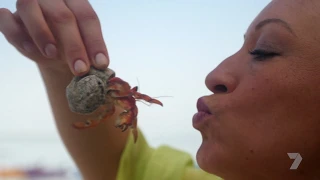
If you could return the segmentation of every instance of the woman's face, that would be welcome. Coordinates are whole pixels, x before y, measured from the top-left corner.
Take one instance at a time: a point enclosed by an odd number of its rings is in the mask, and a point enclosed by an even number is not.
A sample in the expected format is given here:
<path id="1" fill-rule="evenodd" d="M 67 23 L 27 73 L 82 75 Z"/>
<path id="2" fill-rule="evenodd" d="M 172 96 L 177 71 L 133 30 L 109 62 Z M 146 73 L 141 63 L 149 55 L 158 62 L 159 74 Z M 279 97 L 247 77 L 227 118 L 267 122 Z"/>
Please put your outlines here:
<path id="1" fill-rule="evenodd" d="M 262 11 L 252 23 L 245 34 L 244 44 L 238 52 L 226 59 L 207 76 L 206 85 L 214 94 L 202 98 L 212 114 L 194 127 L 202 133 L 203 141 L 197 155 L 197 160 L 200 167 L 209 172 L 227 179 L 310 179 L 320 178 L 320 174 L 316 174 L 320 169 L 320 2 L 316 0 L 274 0 Z M 289 158 L 288 153 L 300 153 L 303 159 L 297 170 L 289 170 L 294 160 Z"/>

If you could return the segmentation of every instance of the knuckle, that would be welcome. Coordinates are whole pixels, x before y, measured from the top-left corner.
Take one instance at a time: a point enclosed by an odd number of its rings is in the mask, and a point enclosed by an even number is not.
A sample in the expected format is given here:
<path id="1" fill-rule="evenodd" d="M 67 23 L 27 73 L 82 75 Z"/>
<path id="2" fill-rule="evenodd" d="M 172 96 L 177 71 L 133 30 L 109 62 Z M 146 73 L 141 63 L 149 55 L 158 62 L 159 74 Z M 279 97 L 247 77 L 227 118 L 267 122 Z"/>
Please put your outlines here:
<path id="1" fill-rule="evenodd" d="M 51 18 L 53 22 L 58 23 L 67 23 L 73 21 L 75 21 L 75 18 L 73 13 L 69 10 L 61 10 L 58 12 L 53 14 Z"/>
<path id="2" fill-rule="evenodd" d="M 0 32 L 2 31 L 3 27 L 3 25 L 4 27 L 7 21 L 8 21 L 8 17 L 9 17 L 11 13 L 8 9 L 4 8 L 0 8 Z"/>
<path id="3" fill-rule="evenodd" d="M 14 44 L 16 40 L 14 37 L 16 36 L 5 35 L 6 40 L 11 44 Z"/>
<path id="4" fill-rule="evenodd" d="M 24 38 L 21 33 L 20 31 L 16 30 L 12 29 L 14 30 L 8 31 L 5 33 L 4 32 L 4 36 L 9 43 L 12 44 L 16 44 L 21 41 L 22 38 Z"/>
<path id="5" fill-rule="evenodd" d="M 20 36 L 21 33 L 19 33 L 21 32 L 15 29 L 11 29 L 11 30 L 6 32 L 5 35 L 7 38 L 8 39 L 13 39 Z"/>
<path id="6" fill-rule="evenodd" d="M 66 56 L 69 57 L 73 58 L 74 57 L 80 57 L 78 56 L 83 54 L 83 50 L 85 50 L 79 45 L 72 45 L 66 49 Z"/>
<path id="7" fill-rule="evenodd" d="M 90 49 L 95 50 L 99 50 L 103 48 L 105 48 L 105 44 L 103 40 L 104 39 L 98 38 L 90 38 L 92 39 L 88 40 L 87 45 L 87 47 L 90 47 Z"/>
<path id="8" fill-rule="evenodd" d="M 0 8 L 0 17 L 3 17 L 8 14 L 11 14 L 11 11 L 5 8 Z"/>
<path id="9" fill-rule="evenodd" d="M 96 21 L 98 20 L 98 16 L 97 15 L 94 11 L 90 10 L 87 10 L 77 13 L 77 15 L 76 15 L 78 20 L 81 21 Z"/>
<path id="10" fill-rule="evenodd" d="M 50 36 L 50 32 L 48 32 L 48 30 L 43 27 L 39 26 L 39 27 L 35 29 L 35 30 L 32 34 L 36 40 L 37 41 L 46 41 L 48 40 Z"/>
<path id="11" fill-rule="evenodd" d="M 16 5 L 17 10 L 22 9 L 27 6 L 31 3 L 35 1 L 36 0 L 17 0 Z"/>
<path id="12" fill-rule="evenodd" d="M 20 36 L 21 34 L 21 30 L 17 28 L 9 26 L 6 24 L 1 24 L 1 21 L 0 23 L 0 32 L 2 32 L 4 36 L 8 39 L 12 39 Z"/>

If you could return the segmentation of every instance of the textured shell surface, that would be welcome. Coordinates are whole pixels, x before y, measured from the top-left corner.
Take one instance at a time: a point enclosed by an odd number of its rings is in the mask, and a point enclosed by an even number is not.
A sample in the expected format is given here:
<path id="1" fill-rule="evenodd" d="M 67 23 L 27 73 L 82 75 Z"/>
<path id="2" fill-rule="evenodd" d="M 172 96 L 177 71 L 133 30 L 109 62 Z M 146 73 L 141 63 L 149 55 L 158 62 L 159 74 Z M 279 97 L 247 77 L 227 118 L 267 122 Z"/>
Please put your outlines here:
<path id="1" fill-rule="evenodd" d="M 91 67 L 89 73 L 83 76 L 79 77 L 74 77 L 66 89 L 66 94 L 71 111 L 78 113 L 85 114 L 89 114 L 93 112 L 97 109 L 102 105 L 105 104 L 105 98 L 107 82 L 110 78 L 115 77 L 115 72 L 108 68 L 105 70 L 99 70 Z"/>

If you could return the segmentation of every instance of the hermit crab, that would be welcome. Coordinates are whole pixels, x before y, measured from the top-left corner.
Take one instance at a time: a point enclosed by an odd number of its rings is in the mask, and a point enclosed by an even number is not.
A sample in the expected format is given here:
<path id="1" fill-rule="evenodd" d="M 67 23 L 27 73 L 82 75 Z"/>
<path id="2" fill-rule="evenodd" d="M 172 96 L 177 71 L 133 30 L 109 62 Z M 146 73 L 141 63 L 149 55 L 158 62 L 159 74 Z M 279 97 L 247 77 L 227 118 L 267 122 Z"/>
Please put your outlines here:
<path id="1" fill-rule="evenodd" d="M 138 87 L 136 86 L 132 88 L 127 82 L 115 76 L 115 72 L 108 68 L 104 70 L 98 70 L 91 66 L 89 73 L 80 77 L 74 77 L 66 89 L 66 94 L 71 111 L 82 114 L 90 114 L 94 113 L 99 115 L 94 119 L 89 119 L 84 122 L 77 122 L 73 123 L 73 126 L 78 129 L 84 129 L 94 127 L 108 120 L 116 111 L 115 105 L 123 109 L 123 111 L 119 114 L 114 126 L 121 129 L 123 133 L 130 127 L 132 130 L 134 137 L 134 142 L 136 142 L 138 134 L 137 131 L 137 121 L 138 109 L 136 105 L 136 100 L 142 100 L 154 104 L 163 105 L 159 100 L 151 98 L 147 95 L 138 92 Z"/>

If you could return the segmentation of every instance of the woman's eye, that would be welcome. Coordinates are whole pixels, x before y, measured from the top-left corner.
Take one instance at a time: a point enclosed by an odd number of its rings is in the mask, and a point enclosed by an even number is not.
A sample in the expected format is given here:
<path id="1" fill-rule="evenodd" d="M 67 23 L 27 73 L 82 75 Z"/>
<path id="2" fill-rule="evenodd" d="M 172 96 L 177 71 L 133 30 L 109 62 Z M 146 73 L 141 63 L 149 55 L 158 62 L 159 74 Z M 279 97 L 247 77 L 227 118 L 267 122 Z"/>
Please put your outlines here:
<path id="1" fill-rule="evenodd" d="M 253 57 L 254 55 L 254 59 L 260 61 L 270 58 L 274 58 L 272 57 L 279 55 L 279 53 L 272 52 L 260 49 L 256 49 L 252 51 L 249 51 L 249 55 L 250 53 Z"/>

